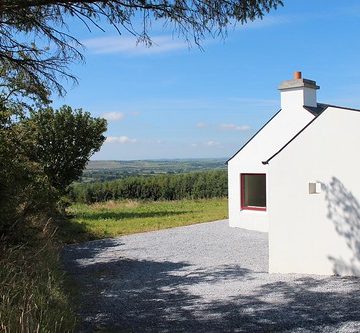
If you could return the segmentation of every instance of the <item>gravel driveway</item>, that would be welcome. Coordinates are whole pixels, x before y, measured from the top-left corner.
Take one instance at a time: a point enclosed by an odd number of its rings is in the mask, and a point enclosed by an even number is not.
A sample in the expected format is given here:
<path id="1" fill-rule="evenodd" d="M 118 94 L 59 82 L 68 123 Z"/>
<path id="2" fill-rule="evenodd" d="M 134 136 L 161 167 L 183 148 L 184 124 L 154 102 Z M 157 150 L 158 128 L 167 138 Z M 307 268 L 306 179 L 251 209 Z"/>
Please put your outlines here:
<path id="1" fill-rule="evenodd" d="M 354 332 L 360 332 L 360 279 L 352 278 L 326 277 L 293 274 L 289 275 L 268 274 L 268 247 L 267 234 L 229 227 L 227 221 L 213 222 L 80 244 L 66 247 L 63 253 L 64 264 L 79 291 L 80 317 L 82 321 L 78 332 Z"/>

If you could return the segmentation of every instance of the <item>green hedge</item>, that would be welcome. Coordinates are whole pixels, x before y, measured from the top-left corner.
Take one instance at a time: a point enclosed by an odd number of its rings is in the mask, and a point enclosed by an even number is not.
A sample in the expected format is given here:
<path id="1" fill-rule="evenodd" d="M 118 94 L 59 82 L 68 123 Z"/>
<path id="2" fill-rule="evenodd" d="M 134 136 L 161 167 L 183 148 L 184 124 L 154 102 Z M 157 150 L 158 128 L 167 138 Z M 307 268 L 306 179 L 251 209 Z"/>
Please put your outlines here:
<path id="1" fill-rule="evenodd" d="M 196 199 L 222 197 L 227 197 L 227 172 L 224 170 L 213 170 L 215 171 L 198 172 L 170 175 L 138 176 L 133 176 L 126 178 L 113 181 L 103 182 L 74 184 L 71 188 L 70 193 L 70 198 L 76 202 L 89 203 L 100 202 L 110 200 L 132 199 L 149 200 L 165 200 Z"/>

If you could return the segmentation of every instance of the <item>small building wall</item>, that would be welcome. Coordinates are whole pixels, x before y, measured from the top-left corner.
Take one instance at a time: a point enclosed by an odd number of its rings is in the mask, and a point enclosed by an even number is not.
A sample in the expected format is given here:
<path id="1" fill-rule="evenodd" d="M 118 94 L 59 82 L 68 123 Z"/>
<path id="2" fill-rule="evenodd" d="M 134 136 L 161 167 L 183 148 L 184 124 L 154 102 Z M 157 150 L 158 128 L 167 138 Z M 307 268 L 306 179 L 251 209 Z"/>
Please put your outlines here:
<path id="1" fill-rule="evenodd" d="M 269 272 L 274 273 L 290 273 L 360 275 L 360 156 L 358 146 L 360 142 L 360 112 L 333 108 L 328 108 L 282 151 L 269 162 L 268 193 L 268 213 L 270 222 L 269 233 Z M 321 183 L 321 193 L 309 194 L 309 183 Z"/>
<path id="2" fill-rule="evenodd" d="M 267 173 L 267 167 L 259 163 L 255 163 L 255 161 L 247 160 L 236 161 L 234 160 L 229 162 L 228 167 L 228 186 L 229 208 L 229 225 L 232 227 L 239 227 L 251 230 L 254 230 L 266 232 L 268 231 L 268 215 L 266 211 L 241 210 L 241 204 L 240 173 Z"/>
<path id="3" fill-rule="evenodd" d="M 240 177 L 240 173 L 263 173 L 267 175 L 268 171 L 268 166 L 262 164 L 262 161 L 269 157 L 279 149 L 299 131 L 303 127 L 315 117 L 306 110 L 302 106 L 299 108 L 294 108 L 281 110 L 263 129 L 228 162 L 228 185 L 229 207 L 229 225 L 232 227 L 239 227 L 252 230 L 267 232 L 269 226 L 268 211 L 259 211 L 241 210 L 240 203 L 241 202 Z M 269 188 L 267 184 L 267 197 Z"/>

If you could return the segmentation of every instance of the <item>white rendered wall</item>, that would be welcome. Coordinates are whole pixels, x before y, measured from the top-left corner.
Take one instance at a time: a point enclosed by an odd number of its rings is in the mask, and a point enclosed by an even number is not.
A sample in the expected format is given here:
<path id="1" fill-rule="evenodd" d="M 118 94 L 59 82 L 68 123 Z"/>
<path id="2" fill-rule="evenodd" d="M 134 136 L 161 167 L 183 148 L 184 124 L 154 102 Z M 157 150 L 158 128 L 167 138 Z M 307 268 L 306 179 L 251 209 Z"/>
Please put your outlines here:
<path id="1" fill-rule="evenodd" d="M 287 89 L 281 92 L 281 109 L 290 109 L 297 106 L 301 107 L 304 105 L 314 107 L 318 106 L 317 105 L 316 89 L 309 88 L 304 87 L 295 88 Z"/>
<path id="2" fill-rule="evenodd" d="M 290 273 L 360 275 L 360 156 L 358 148 L 360 141 L 360 112 L 329 108 L 281 152 L 269 162 L 269 172 L 268 183 L 269 191 L 268 200 L 270 225 L 269 230 L 269 269 L 271 273 Z M 318 182 L 322 184 L 322 192 L 318 194 L 309 194 L 309 182 Z"/>
<path id="3" fill-rule="evenodd" d="M 243 161 L 237 161 L 237 159 L 232 159 L 228 164 L 228 175 L 229 219 L 229 225 L 232 227 L 239 227 L 251 230 L 254 230 L 266 232 L 268 231 L 268 216 L 267 211 L 241 210 L 240 179 L 240 173 L 267 173 L 267 167 L 261 164 L 261 160 L 244 159 Z"/>
<path id="4" fill-rule="evenodd" d="M 252 230 L 268 232 L 268 211 L 259 211 L 241 210 L 240 203 L 240 173 L 263 173 L 267 174 L 268 167 L 261 162 L 271 157 L 275 153 L 299 131 L 315 117 L 306 110 L 302 106 L 286 109 L 282 109 L 253 139 L 234 157 L 228 162 L 229 220 L 230 227 L 239 227 Z M 293 97 L 298 100 L 298 95 Z M 267 184 L 267 193 L 269 188 Z"/>

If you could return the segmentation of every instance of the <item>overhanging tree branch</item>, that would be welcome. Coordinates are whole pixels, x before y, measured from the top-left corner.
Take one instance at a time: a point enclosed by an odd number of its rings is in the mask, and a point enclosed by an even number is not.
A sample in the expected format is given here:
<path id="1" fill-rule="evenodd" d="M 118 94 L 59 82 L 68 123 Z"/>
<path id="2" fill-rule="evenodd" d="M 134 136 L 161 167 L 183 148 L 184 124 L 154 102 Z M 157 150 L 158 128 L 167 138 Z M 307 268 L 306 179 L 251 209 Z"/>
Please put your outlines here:
<path id="1" fill-rule="evenodd" d="M 215 36 L 224 35 L 228 26 L 238 22 L 242 24 L 262 17 L 271 10 L 283 5 L 282 0 L 81 0 L 0 0 L 0 87 L 9 84 L 9 91 L 0 93 L 7 96 L 10 91 L 14 95 L 14 86 L 20 88 L 15 90 L 20 96 L 28 93 L 32 97 L 47 102 L 52 91 L 62 95 L 66 92 L 60 82 L 60 78 L 66 78 L 75 82 L 76 80 L 68 71 L 68 65 L 75 61 L 82 61 L 81 44 L 69 31 L 66 21 L 69 16 L 79 19 L 89 30 L 91 25 L 102 30 L 101 22 L 105 21 L 112 25 L 121 34 L 123 30 L 129 32 L 147 45 L 151 45 L 151 37 L 150 30 L 151 22 L 158 20 L 187 41 L 200 45 L 202 40 L 208 35 Z M 139 30 L 135 28 L 141 10 L 143 13 Z M 40 89 L 34 89 L 34 85 L 38 85 Z"/>

